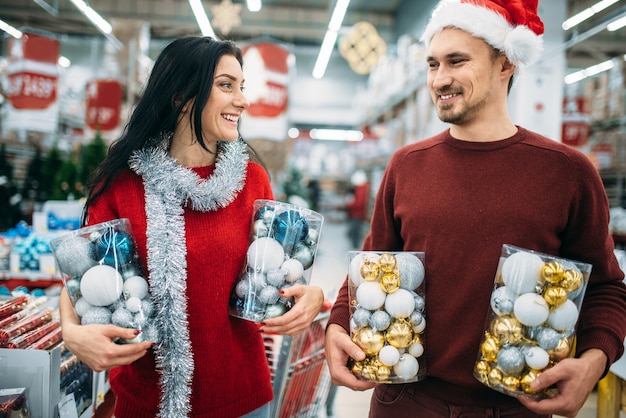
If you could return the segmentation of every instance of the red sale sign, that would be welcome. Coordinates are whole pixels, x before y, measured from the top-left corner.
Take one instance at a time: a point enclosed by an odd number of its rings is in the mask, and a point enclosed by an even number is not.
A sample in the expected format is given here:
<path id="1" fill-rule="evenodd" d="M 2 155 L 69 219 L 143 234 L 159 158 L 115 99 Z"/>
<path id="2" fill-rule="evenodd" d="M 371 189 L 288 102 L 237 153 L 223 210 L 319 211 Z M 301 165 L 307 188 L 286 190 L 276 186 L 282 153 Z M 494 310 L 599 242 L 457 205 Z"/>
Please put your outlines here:
<path id="1" fill-rule="evenodd" d="M 88 83 L 86 89 L 86 124 L 91 129 L 105 131 L 112 130 L 118 127 L 120 120 L 120 116 L 122 100 L 122 86 L 119 81 L 112 79 L 102 79 L 100 80 L 93 80 Z"/>
<path id="2" fill-rule="evenodd" d="M 562 132 L 562 143 L 576 147 L 582 147 L 588 143 L 591 125 L 590 108 L 590 104 L 588 99 L 584 97 L 566 97 L 563 101 Z"/>
<path id="3" fill-rule="evenodd" d="M 26 33 L 21 39 L 10 38 L 9 42 L 8 87 L 8 98 L 14 109 L 27 110 L 33 110 L 46 109 L 57 101 L 58 79 L 57 61 L 59 57 L 60 43 L 56 40 L 37 35 Z"/>
<path id="4" fill-rule="evenodd" d="M 293 59 L 291 52 L 281 46 L 271 43 L 263 42 L 249 45 L 243 48 L 244 72 L 246 80 L 246 88 L 245 93 L 250 105 L 241 120 L 240 131 L 244 138 L 263 138 L 280 141 L 286 139 L 287 131 L 288 92 L 290 63 Z"/>

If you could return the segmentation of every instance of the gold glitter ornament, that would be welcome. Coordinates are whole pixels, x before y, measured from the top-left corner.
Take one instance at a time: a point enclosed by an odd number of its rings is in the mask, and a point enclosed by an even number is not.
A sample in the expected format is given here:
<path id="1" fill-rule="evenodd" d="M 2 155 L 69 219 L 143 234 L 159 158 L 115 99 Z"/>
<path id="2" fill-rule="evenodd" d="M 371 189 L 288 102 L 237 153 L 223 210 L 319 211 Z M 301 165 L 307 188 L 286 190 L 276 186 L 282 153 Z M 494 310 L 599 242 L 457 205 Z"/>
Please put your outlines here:
<path id="1" fill-rule="evenodd" d="M 583 281 L 583 277 L 580 271 L 576 270 L 567 270 L 564 275 L 561 285 L 569 292 L 574 292 L 582 286 Z"/>
<path id="2" fill-rule="evenodd" d="M 504 376 L 502 379 L 502 386 L 507 390 L 513 392 L 517 391 L 519 387 L 520 381 L 517 377 L 513 376 Z"/>
<path id="3" fill-rule="evenodd" d="M 499 343 L 497 339 L 491 335 L 487 334 L 485 338 L 480 347 L 482 358 L 489 362 L 493 362 L 496 361 L 497 357 L 500 347 Z"/>
<path id="4" fill-rule="evenodd" d="M 386 272 L 381 276 L 380 283 L 381 288 L 387 293 L 392 293 L 398 290 L 400 286 L 400 279 L 397 269 L 390 272 Z"/>
<path id="5" fill-rule="evenodd" d="M 382 333 L 373 331 L 371 327 L 365 327 L 360 330 L 354 335 L 353 340 L 364 352 L 367 355 L 375 355 L 381 350 L 384 345 L 384 337 Z"/>
<path id="6" fill-rule="evenodd" d="M 360 272 L 362 277 L 367 281 L 373 281 L 377 279 L 379 274 L 379 265 L 369 259 L 365 259 L 362 264 L 360 268 Z"/>
<path id="7" fill-rule="evenodd" d="M 568 298 L 568 294 L 567 290 L 563 287 L 559 286 L 548 286 L 545 290 L 543 294 L 544 300 L 551 306 L 559 306 L 566 302 Z"/>
<path id="8" fill-rule="evenodd" d="M 562 280 L 565 270 L 563 266 L 558 262 L 556 261 L 550 261 L 543 266 L 541 270 L 541 275 L 543 279 L 549 283 L 553 284 L 557 284 Z"/>
<path id="9" fill-rule="evenodd" d="M 475 375 L 480 382 L 484 384 L 488 384 L 488 376 L 491 370 L 491 367 L 488 361 L 483 360 L 479 360 L 481 361 L 476 362 L 474 369 L 475 373 Z"/>
<path id="10" fill-rule="evenodd" d="M 492 322 L 490 328 L 491 334 L 498 340 L 500 344 L 517 344 L 523 339 L 522 325 L 516 318 L 510 315 L 504 315 L 495 318 Z"/>
<path id="11" fill-rule="evenodd" d="M 569 342 L 567 338 L 560 338 L 559 342 L 555 348 L 551 350 L 547 350 L 551 361 L 558 362 L 568 357 L 571 352 L 571 348 Z"/>
<path id="12" fill-rule="evenodd" d="M 361 361 L 355 361 L 351 368 L 351 370 L 353 374 L 358 376 L 361 375 L 363 368 L 363 362 Z"/>
<path id="13" fill-rule="evenodd" d="M 367 365 L 363 366 L 363 368 L 361 372 L 361 376 L 368 380 L 376 380 L 378 369 L 374 366 L 370 364 L 371 365 Z"/>
<path id="14" fill-rule="evenodd" d="M 389 367 L 384 365 L 382 365 L 378 367 L 377 378 L 377 380 L 382 381 L 386 380 L 390 377 L 391 373 L 391 371 Z"/>
<path id="15" fill-rule="evenodd" d="M 392 254 L 388 253 L 385 253 L 380 256 L 379 261 L 379 267 L 382 271 L 387 273 L 391 272 L 395 269 L 396 265 L 396 259 Z"/>
<path id="16" fill-rule="evenodd" d="M 488 381 L 491 386 L 497 386 L 501 384 L 502 382 L 503 377 L 503 373 L 500 369 L 496 368 L 494 368 L 489 371 L 488 376 Z"/>
<path id="17" fill-rule="evenodd" d="M 397 348 L 405 348 L 409 346 L 413 338 L 413 333 L 412 328 L 408 322 L 401 320 L 397 320 L 392 322 L 388 329 L 386 331 L 386 339 L 389 344 Z"/>
<path id="18" fill-rule="evenodd" d="M 541 373 L 540 371 L 530 369 L 526 374 L 524 374 L 520 380 L 520 386 L 523 392 L 531 394 L 537 391 L 531 387 L 532 382 L 534 382 Z"/>

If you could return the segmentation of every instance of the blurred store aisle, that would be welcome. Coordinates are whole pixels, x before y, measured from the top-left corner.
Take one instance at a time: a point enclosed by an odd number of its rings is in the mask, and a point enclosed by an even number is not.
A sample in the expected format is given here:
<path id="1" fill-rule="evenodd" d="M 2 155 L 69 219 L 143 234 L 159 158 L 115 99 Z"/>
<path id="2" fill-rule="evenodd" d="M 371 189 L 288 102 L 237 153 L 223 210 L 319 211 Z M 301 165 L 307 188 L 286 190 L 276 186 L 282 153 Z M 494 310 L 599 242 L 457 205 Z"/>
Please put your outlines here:
<path id="1" fill-rule="evenodd" d="M 338 291 L 347 274 L 348 252 L 351 250 L 347 235 L 347 225 L 342 222 L 324 222 L 315 263 L 311 277 L 311 284 L 319 286 L 323 289 L 327 298 L 334 301 Z M 372 391 L 356 392 L 344 387 L 340 387 L 337 392 L 333 418 L 366 418 L 369 411 L 369 404 Z M 576 418 L 603 418 L 596 416 L 596 396 L 594 392 Z M 326 418 L 325 411 L 316 418 Z M 619 418 L 626 418 L 626 414 L 622 412 Z"/>

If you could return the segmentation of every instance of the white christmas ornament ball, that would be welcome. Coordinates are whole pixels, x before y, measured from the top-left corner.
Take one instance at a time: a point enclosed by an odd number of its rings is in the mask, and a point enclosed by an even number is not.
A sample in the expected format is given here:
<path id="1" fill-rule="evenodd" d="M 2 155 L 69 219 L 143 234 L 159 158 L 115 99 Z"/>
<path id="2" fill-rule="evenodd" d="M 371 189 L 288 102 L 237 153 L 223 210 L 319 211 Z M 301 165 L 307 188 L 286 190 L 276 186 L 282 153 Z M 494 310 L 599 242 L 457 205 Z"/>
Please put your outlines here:
<path id="1" fill-rule="evenodd" d="M 504 283 L 508 286 L 510 290 L 516 294 L 521 294 L 533 291 L 537 282 L 541 279 L 541 270 L 545 263 L 541 259 L 538 255 L 525 252 L 518 252 L 507 257 L 503 264 L 501 273 Z"/>
<path id="2" fill-rule="evenodd" d="M 404 289 L 398 289 L 397 291 L 387 295 L 385 302 L 385 310 L 393 317 L 401 319 L 408 317 L 415 308 L 415 301 L 412 294 L 408 291 Z"/>
<path id="3" fill-rule="evenodd" d="M 89 269 L 82 277 L 80 283 L 80 288 L 82 296 L 92 305 L 97 306 L 106 306 L 111 304 L 118 300 L 123 290 L 123 281 L 122 277 L 116 269 L 107 265 L 98 265 Z"/>
<path id="4" fill-rule="evenodd" d="M 555 309 L 550 314 L 548 318 L 548 322 L 551 327 L 559 331 L 564 331 L 574 327 L 577 321 L 579 313 L 575 303 L 568 299 L 566 302 Z"/>
<path id="5" fill-rule="evenodd" d="M 423 332 L 425 332 L 424 331 L 426 327 L 426 321 L 427 320 L 423 319 L 420 324 L 413 326 L 413 330 L 414 332 L 419 334 Z"/>
<path id="6" fill-rule="evenodd" d="M 253 270 L 258 271 L 266 272 L 269 270 L 278 269 L 283 262 L 284 258 L 284 250 L 281 244 L 273 238 L 267 237 L 262 237 L 253 241 L 248 248 L 247 255 L 248 264 Z"/>
<path id="7" fill-rule="evenodd" d="M 76 314 L 80 317 L 84 316 L 84 314 L 94 305 L 92 305 L 83 297 L 82 297 L 77 300 L 76 301 L 75 306 L 74 306 Z"/>
<path id="8" fill-rule="evenodd" d="M 390 345 L 386 345 L 379 351 L 378 356 L 380 361 L 385 365 L 390 367 L 395 366 L 398 362 L 400 358 L 400 354 L 399 350 L 395 347 Z"/>
<path id="9" fill-rule="evenodd" d="M 123 289 L 125 294 L 127 298 L 132 297 L 136 297 L 140 299 L 144 299 L 148 293 L 148 283 L 143 277 L 139 276 L 133 276 L 128 278 L 124 282 Z"/>
<path id="10" fill-rule="evenodd" d="M 536 326 L 541 324 L 547 320 L 549 313 L 549 306 L 545 300 L 541 295 L 534 293 L 526 293 L 521 295 L 515 300 L 514 307 L 514 316 L 523 324 L 529 326 Z"/>
<path id="11" fill-rule="evenodd" d="M 141 309 L 141 300 L 136 297 L 132 297 L 127 300 L 125 305 L 127 310 L 133 313 L 138 313 Z"/>
<path id="12" fill-rule="evenodd" d="M 394 367 L 394 371 L 397 376 L 402 379 L 410 379 L 416 376 L 418 372 L 419 368 L 419 364 L 416 358 L 406 353 L 401 355 L 399 361 Z"/>
<path id="13" fill-rule="evenodd" d="M 542 370 L 548 365 L 549 361 L 549 354 L 543 349 L 539 347 L 534 346 L 524 350 L 524 355 L 527 366 L 533 369 L 538 370 Z"/>
<path id="14" fill-rule="evenodd" d="M 364 253 L 358 253 L 350 262 L 348 275 L 350 280 L 354 285 L 358 287 L 362 283 L 365 281 L 360 272 L 360 267 L 364 260 L 368 255 Z"/>
<path id="15" fill-rule="evenodd" d="M 296 281 L 302 276 L 304 272 L 304 268 L 302 263 L 296 259 L 291 258 L 284 261 L 280 267 L 280 269 L 288 271 L 288 272 L 285 278 L 287 282 L 291 283 Z"/>
<path id="16" fill-rule="evenodd" d="M 358 304 L 362 307 L 371 310 L 375 310 L 381 307 L 385 302 L 386 293 L 383 291 L 378 282 L 365 282 L 358 286 L 356 292 L 356 296 Z"/>
<path id="17" fill-rule="evenodd" d="M 408 353 L 417 358 L 422 356 L 424 352 L 424 346 L 420 343 L 415 342 L 411 344 L 408 349 Z"/>

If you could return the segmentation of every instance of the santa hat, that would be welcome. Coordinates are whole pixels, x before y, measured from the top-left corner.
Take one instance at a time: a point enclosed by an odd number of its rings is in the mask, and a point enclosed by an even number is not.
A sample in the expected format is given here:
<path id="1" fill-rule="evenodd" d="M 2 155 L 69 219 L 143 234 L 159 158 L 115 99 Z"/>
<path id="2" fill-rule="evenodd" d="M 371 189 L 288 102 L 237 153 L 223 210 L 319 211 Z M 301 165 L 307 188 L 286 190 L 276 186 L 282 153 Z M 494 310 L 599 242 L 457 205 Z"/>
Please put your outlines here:
<path id="1" fill-rule="evenodd" d="M 511 62 L 517 66 L 534 64 L 541 55 L 543 48 L 542 34 L 544 33 L 544 25 L 537 14 L 538 0 L 441 0 L 435 9 L 421 39 L 428 46 L 433 36 L 444 28 L 451 27 L 458 28 L 484 40 L 492 46 L 505 54 Z"/>

